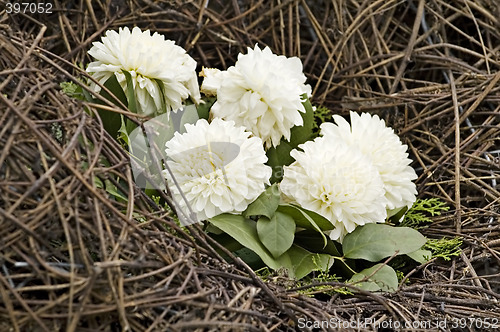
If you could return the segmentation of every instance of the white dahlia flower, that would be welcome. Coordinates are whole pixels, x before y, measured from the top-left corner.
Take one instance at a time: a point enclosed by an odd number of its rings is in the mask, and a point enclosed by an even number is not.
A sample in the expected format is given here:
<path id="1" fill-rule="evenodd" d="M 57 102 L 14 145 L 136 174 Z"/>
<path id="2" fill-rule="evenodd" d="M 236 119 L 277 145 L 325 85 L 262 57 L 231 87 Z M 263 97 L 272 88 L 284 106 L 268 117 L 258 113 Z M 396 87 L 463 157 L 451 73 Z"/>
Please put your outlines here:
<path id="1" fill-rule="evenodd" d="M 217 90 L 220 88 L 224 74 L 225 72 L 219 70 L 215 68 L 209 68 L 203 67 L 201 73 L 200 71 L 200 76 L 204 78 L 200 89 L 205 95 L 210 96 L 217 96 Z"/>
<path id="2" fill-rule="evenodd" d="M 162 105 L 166 105 L 166 111 L 176 110 L 182 106 L 184 101 L 190 97 L 197 104 L 201 99 L 197 80 L 195 60 L 190 57 L 182 47 L 175 45 L 174 41 L 165 40 L 164 36 L 155 32 L 152 36 L 149 30 L 141 31 L 138 27 L 134 27 L 131 32 L 127 26 L 116 31 L 107 31 L 101 42 L 94 42 L 92 48 L 87 52 L 96 60 L 88 65 L 87 70 L 96 80 L 103 84 L 114 74 L 125 92 L 128 85 L 123 71 L 127 71 L 131 74 L 135 96 L 138 103 L 138 113 L 148 115 L 161 111 Z M 92 84 L 96 92 L 101 89 L 98 85 Z"/>
<path id="3" fill-rule="evenodd" d="M 200 221 L 223 213 L 241 212 L 265 190 L 265 184 L 269 184 L 271 173 L 271 168 L 265 164 L 267 158 L 260 138 L 254 137 L 241 126 L 235 126 L 234 122 L 216 118 L 210 124 L 204 119 L 200 119 L 194 124 L 187 124 L 185 133 L 176 132 L 174 136 L 166 145 L 167 164 L 186 198 L 191 208 Z M 166 169 L 164 175 L 173 194 L 183 211 L 187 211 L 187 205 L 169 173 Z"/>
<path id="4" fill-rule="evenodd" d="M 305 112 L 302 95 L 311 96 L 311 87 L 305 84 L 306 78 L 302 71 L 303 67 L 300 59 L 296 57 L 289 58 L 276 55 L 267 47 L 262 50 L 256 45 L 254 49 L 248 48 L 248 54 L 239 54 L 236 64 L 225 71 L 205 69 L 202 74 L 205 78 L 201 88 L 202 92 L 211 95 L 216 94 L 217 100 L 211 108 L 213 116 L 234 121 L 238 125 L 243 126 L 262 139 L 266 147 L 277 146 L 280 142 L 281 138 L 290 139 L 290 129 L 294 126 L 301 126 L 303 122 L 300 112 Z"/>
<path id="5" fill-rule="evenodd" d="M 383 184 L 379 173 L 371 161 L 369 157 L 341 142 L 332 141 L 329 137 L 320 137 L 298 146 L 304 151 L 292 150 L 291 155 L 295 160 L 290 166 L 285 166 L 283 179 L 280 186 L 283 193 L 304 208 L 316 212 L 331 221 L 335 228 L 329 235 L 334 240 L 342 241 L 343 237 L 354 230 L 357 226 L 369 223 L 384 222 L 387 215 Z"/>
<path id="6" fill-rule="evenodd" d="M 410 207 L 415 202 L 417 192 L 416 187 L 412 180 L 416 180 L 417 176 L 414 170 L 410 165 L 411 161 L 408 157 L 407 146 L 402 143 L 392 128 L 386 127 L 385 122 L 376 115 L 372 116 L 368 113 L 358 114 L 353 112 L 350 113 L 351 125 L 343 118 L 337 115 L 333 115 L 336 125 L 332 123 L 323 123 L 321 126 L 321 134 L 333 142 L 341 140 L 352 148 L 357 148 L 364 154 L 369 157 L 377 169 L 384 184 L 385 194 L 387 201 L 387 208 L 390 216 L 404 207 Z"/>

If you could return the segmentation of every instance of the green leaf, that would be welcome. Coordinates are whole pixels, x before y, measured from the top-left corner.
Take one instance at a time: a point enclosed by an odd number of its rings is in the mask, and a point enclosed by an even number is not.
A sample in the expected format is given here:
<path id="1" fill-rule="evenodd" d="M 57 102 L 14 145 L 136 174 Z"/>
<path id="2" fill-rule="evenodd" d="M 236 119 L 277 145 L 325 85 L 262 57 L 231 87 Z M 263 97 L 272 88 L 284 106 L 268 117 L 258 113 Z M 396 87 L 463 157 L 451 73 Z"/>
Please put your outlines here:
<path id="1" fill-rule="evenodd" d="M 310 251 L 318 253 L 324 253 L 339 257 L 341 256 L 335 242 L 330 239 L 331 238 L 325 236 L 321 231 L 321 233 L 314 230 L 303 230 L 296 233 L 295 236 L 294 243 Z"/>
<path id="2" fill-rule="evenodd" d="M 87 90 L 82 88 L 82 93 L 86 101 L 91 102 L 98 102 L 97 100 L 93 98 L 93 97 Z"/>
<path id="3" fill-rule="evenodd" d="M 119 102 L 118 104 L 117 99 L 122 103 L 127 106 L 127 98 L 122 88 L 115 75 L 111 75 L 109 79 L 104 83 L 104 86 L 111 92 L 113 96 L 109 95 L 105 90 L 101 90 L 101 96 L 110 101 L 114 104 L 118 106 Z M 101 103 L 100 100 L 99 103 Z"/>
<path id="4" fill-rule="evenodd" d="M 93 181 L 95 186 L 100 189 L 104 188 L 104 185 L 101 179 L 97 176 L 93 176 Z M 88 165 L 85 167 L 88 168 Z"/>
<path id="5" fill-rule="evenodd" d="M 400 222 L 407 211 L 408 211 L 408 207 L 405 206 L 405 207 L 398 209 L 390 211 L 388 211 L 388 220 L 392 223 L 396 224 Z"/>
<path id="6" fill-rule="evenodd" d="M 302 97 L 306 100 L 303 102 L 306 112 L 304 113 L 300 113 L 303 120 L 303 126 L 294 126 L 291 131 L 290 141 L 287 141 L 283 138 L 277 147 L 270 147 L 266 153 L 268 158 L 267 166 L 268 164 L 273 170 L 270 182 L 273 183 L 279 182 L 283 177 L 283 167 L 291 164 L 295 160 L 290 156 L 290 152 L 297 147 L 311 138 L 313 133 L 314 116 L 312 106 L 305 93 Z"/>
<path id="7" fill-rule="evenodd" d="M 298 226 L 306 229 L 315 230 L 319 232 L 326 231 L 334 229 L 333 224 L 329 220 L 317 213 L 300 207 L 292 204 L 282 204 L 278 206 L 278 211 L 285 213 L 291 216 L 295 221 Z"/>
<path id="8" fill-rule="evenodd" d="M 132 171 L 137 184 L 142 188 L 150 189 L 154 187 L 149 181 L 154 181 L 156 187 L 160 189 L 165 189 L 163 178 L 161 162 L 166 159 L 165 148 L 165 143 L 173 137 L 175 131 L 168 114 L 164 113 L 154 117 L 143 124 L 143 127 L 136 127 L 131 131 L 124 126 L 119 130 L 122 134 L 121 138 L 125 139 L 130 153 L 130 157 L 134 159 Z M 148 180 L 146 180 L 145 175 L 147 175 Z"/>
<path id="9" fill-rule="evenodd" d="M 345 257 L 355 259 L 364 259 L 372 262 L 376 262 L 395 254 L 407 254 L 419 249 L 426 243 L 426 238 L 416 230 L 406 227 L 394 227 L 383 224 L 368 224 L 357 228 L 351 233 L 346 235 L 343 241 L 343 251 Z"/>
<path id="10" fill-rule="evenodd" d="M 242 245 L 255 252 L 262 260 L 266 265 L 275 270 L 281 267 L 281 264 L 277 262 L 261 242 L 258 236 L 255 222 L 240 215 L 234 215 L 225 213 L 227 214 L 221 214 L 209 219 L 211 223 L 225 232 L 232 237 Z"/>
<path id="11" fill-rule="evenodd" d="M 267 165 L 272 168 L 272 175 L 270 181 L 271 183 L 275 183 L 281 181 L 283 177 L 283 166 L 289 165 L 295 160 L 289 155 L 293 148 L 288 142 L 282 140 L 278 146 L 269 148 L 266 154 L 268 159 Z"/>
<path id="12" fill-rule="evenodd" d="M 244 248 L 239 249 L 234 252 L 235 255 L 239 257 L 246 263 L 254 270 L 257 270 L 265 267 L 260 257 L 251 250 L 247 248 L 243 247 Z"/>
<path id="13" fill-rule="evenodd" d="M 421 264 L 426 263 L 432 256 L 432 252 L 428 250 L 422 249 L 418 249 L 418 250 L 408 253 L 407 256 L 408 256 L 417 262 Z"/>
<path id="14" fill-rule="evenodd" d="M 134 129 L 138 128 L 139 126 L 128 118 L 125 119 L 127 133 L 131 133 Z"/>
<path id="15" fill-rule="evenodd" d="M 129 147 L 130 147 L 130 143 L 131 141 L 128 133 L 126 127 L 126 121 L 124 116 L 123 115 L 119 115 L 120 122 L 120 126 L 116 133 L 113 137 L 117 137 L 118 139 L 123 141 Z"/>
<path id="16" fill-rule="evenodd" d="M 135 139 L 131 139 L 131 144 L 134 155 L 140 155 L 145 154 L 149 157 L 148 162 L 152 162 L 151 155 L 152 153 L 158 161 L 165 158 L 165 144 L 174 136 L 175 131 L 171 120 L 168 113 L 163 113 L 145 122 L 143 126 L 144 128 L 144 133 L 141 127 L 137 127 L 131 132 L 130 137 Z M 137 148 L 135 148 L 135 140 L 137 140 Z M 141 144 L 145 144 L 144 148 Z"/>
<path id="17" fill-rule="evenodd" d="M 216 99 L 215 97 L 205 97 L 207 98 L 203 98 L 204 103 L 200 103 L 197 107 L 198 116 L 200 119 L 204 119 L 208 120 L 209 118 L 209 111 L 213 104 L 215 103 Z"/>
<path id="18" fill-rule="evenodd" d="M 291 278 L 301 279 L 313 271 L 327 271 L 332 265 L 334 260 L 332 256 L 325 254 L 318 254 L 312 253 L 294 244 L 289 250 L 279 257 L 278 261 L 288 270 L 288 273 Z"/>
<path id="19" fill-rule="evenodd" d="M 314 118 L 314 112 L 311 104 L 309 100 L 305 94 L 302 96 L 305 100 L 303 104 L 306 111 L 305 113 L 300 113 L 303 120 L 303 126 L 295 126 L 291 129 L 290 144 L 291 148 L 296 148 L 300 144 L 305 142 L 311 138 L 313 132 Z"/>
<path id="20" fill-rule="evenodd" d="M 175 129 L 169 116 L 170 114 L 164 113 L 153 118 L 144 123 L 144 127 L 147 135 L 148 142 L 150 149 L 158 156 L 156 157 L 160 159 L 164 158 L 165 150 L 165 144 L 173 137 L 175 133 Z M 137 128 L 141 131 L 140 127 Z"/>
<path id="21" fill-rule="evenodd" d="M 323 239 L 318 232 L 309 230 L 298 231 L 295 235 L 294 245 L 297 245 L 313 253 L 326 254 L 333 256 L 333 258 L 342 256 L 340 244 L 338 242 L 331 240 L 328 236 L 326 239 L 327 243 L 325 247 Z M 349 277 L 353 275 L 352 271 L 355 269 L 355 261 L 348 259 L 336 259 L 332 266 L 333 271 L 338 275 L 341 275 L 345 277 Z"/>
<path id="22" fill-rule="evenodd" d="M 235 255 L 239 257 L 253 269 L 258 269 L 265 265 L 259 256 L 257 255 L 251 250 L 243 246 L 237 241 L 233 238 L 221 230 L 216 227 L 212 224 L 208 223 L 207 232 L 209 232 L 210 236 L 214 239 L 220 244 Z M 229 258 L 223 251 L 216 248 L 216 251 L 223 257 L 229 260 Z M 214 229 L 221 233 L 213 233 Z"/>
<path id="23" fill-rule="evenodd" d="M 264 216 L 257 221 L 257 229 L 258 235 L 261 241 L 276 259 L 277 258 L 289 249 L 292 245 L 294 240 L 295 228 L 296 228 L 294 220 L 289 216 L 280 212 L 276 212 L 270 219 Z"/>
<path id="24" fill-rule="evenodd" d="M 221 230 L 221 234 L 218 234 L 210 233 L 210 236 L 227 249 L 232 252 L 234 252 L 243 248 L 244 248 L 241 244 L 232 237 L 222 231 Z M 207 225 L 214 227 L 212 228 L 217 228 L 211 224 Z"/>
<path id="25" fill-rule="evenodd" d="M 280 199 L 280 193 L 277 184 L 274 184 L 269 187 L 253 202 L 248 206 L 246 210 L 243 214 L 245 217 L 256 216 L 265 216 L 270 219 L 272 218 L 274 214 L 278 207 Z"/>
<path id="26" fill-rule="evenodd" d="M 184 107 L 182 116 L 180 120 L 180 126 L 179 131 L 181 134 L 186 132 L 185 125 L 189 123 L 189 124 L 193 124 L 197 122 L 200 119 L 195 105 L 189 105 Z"/>
<path id="27" fill-rule="evenodd" d="M 324 247 L 327 245 L 327 239 L 323 231 L 332 230 L 334 227 L 327 219 L 320 215 L 312 211 L 300 208 L 300 207 L 290 204 L 283 204 L 278 206 L 278 211 L 287 214 L 293 218 L 297 226 L 301 227 L 305 229 L 312 230 L 316 231 L 322 235 Z"/>
<path id="28" fill-rule="evenodd" d="M 122 70 L 122 71 L 126 78 L 127 88 L 126 94 L 128 102 L 128 107 L 130 112 L 137 113 L 137 103 L 135 95 L 134 88 L 131 75 L 128 71 Z"/>
<path id="29" fill-rule="evenodd" d="M 397 275 L 393 268 L 389 266 L 382 264 L 376 264 L 375 266 L 365 269 L 358 273 L 354 275 L 348 282 L 362 289 L 373 292 L 377 291 L 396 292 L 398 285 L 398 280 Z M 360 282 L 362 280 L 368 277 L 368 279 L 364 281 Z"/>
<path id="30" fill-rule="evenodd" d="M 114 199 L 122 200 L 126 202 L 128 201 L 128 199 L 124 194 L 120 192 L 116 186 L 109 180 L 105 180 L 106 192 L 116 198 Z"/>
<path id="31" fill-rule="evenodd" d="M 123 128 L 122 126 L 123 116 L 119 113 L 106 110 L 102 109 L 98 109 L 98 113 L 103 123 L 105 129 L 113 138 L 117 138 L 118 136 L 122 136 L 121 131 Z M 100 93 L 100 95 L 114 104 L 118 106 L 120 101 L 125 105 L 127 105 L 127 99 L 124 92 L 115 75 L 111 75 L 109 79 L 103 85 L 113 94 L 111 95 L 103 89 Z M 103 104 L 103 102 L 97 99 L 92 98 L 85 90 L 82 90 L 88 100 L 99 104 Z"/>

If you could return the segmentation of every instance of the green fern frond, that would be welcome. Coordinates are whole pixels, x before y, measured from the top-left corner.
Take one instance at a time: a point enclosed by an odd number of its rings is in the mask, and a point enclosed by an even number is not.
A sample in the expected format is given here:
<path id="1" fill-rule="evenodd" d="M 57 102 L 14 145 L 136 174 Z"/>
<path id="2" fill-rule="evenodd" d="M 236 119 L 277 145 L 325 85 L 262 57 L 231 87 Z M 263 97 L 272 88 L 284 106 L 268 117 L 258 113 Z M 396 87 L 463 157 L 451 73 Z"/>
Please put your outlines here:
<path id="1" fill-rule="evenodd" d="M 405 226 L 410 227 L 416 229 L 421 229 L 427 227 L 429 223 L 433 223 L 432 217 L 441 215 L 441 213 L 449 210 L 449 208 L 443 201 L 438 198 L 431 198 L 429 199 L 417 199 L 416 201 L 404 217 L 403 221 L 401 222 L 401 226 Z"/>
<path id="2" fill-rule="evenodd" d="M 313 132 L 315 132 L 319 131 L 319 127 L 322 123 L 330 121 L 332 117 L 332 112 L 327 108 L 323 106 L 316 106 L 316 109 L 313 114 L 314 118 L 313 125 Z"/>
<path id="3" fill-rule="evenodd" d="M 62 90 L 67 96 L 81 100 L 85 100 L 85 98 L 82 91 L 82 87 L 74 83 L 74 82 L 69 81 L 67 82 L 60 82 L 60 86 Z"/>
<path id="4" fill-rule="evenodd" d="M 423 249 L 431 250 L 433 258 L 440 257 L 447 261 L 451 260 L 451 257 L 458 256 L 460 255 L 461 251 L 460 247 L 463 242 L 461 238 L 457 237 L 453 238 L 429 239 L 423 247 Z"/>
<path id="5" fill-rule="evenodd" d="M 341 287 L 326 285 L 320 285 L 321 283 L 336 282 L 341 282 L 341 278 L 340 278 L 335 275 L 329 274 L 325 272 L 320 272 L 319 274 L 313 277 L 307 277 L 297 283 L 298 284 L 293 287 L 311 286 L 297 292 L 306 296 L 312 296 L 319 293 L 330 295 L 338 294 L 347 295 L 353 295 L 352 291 L 345 287 Z"/>

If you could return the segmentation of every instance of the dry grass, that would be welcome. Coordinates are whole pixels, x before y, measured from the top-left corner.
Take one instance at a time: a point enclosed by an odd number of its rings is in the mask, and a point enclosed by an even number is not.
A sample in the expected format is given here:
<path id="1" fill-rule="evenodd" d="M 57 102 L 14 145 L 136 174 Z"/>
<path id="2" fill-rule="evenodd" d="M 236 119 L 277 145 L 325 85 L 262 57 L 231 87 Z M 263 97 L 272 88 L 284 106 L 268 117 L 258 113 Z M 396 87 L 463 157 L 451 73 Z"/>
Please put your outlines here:
<path id="1" fill-rule="evenodd" d="M 500 10 L 495 0 L 345 1 L 208 1 L 187 1 L 54 1 L 53 15 L 7 15 L 3 9 L 6 1 L 0 0 L 0 183 L 0 331 L 90 331 L 293 330 L 300 318 L 328 321 L 333 317 L 345 321 L 367 318 L 407 322 L 465 318 L 500 319 L 500 203 L 500 83 Z M 404 284 L 396 294 L 359 293 L 349 296 L 327 296 L 307 297 L 276 282 L 263 282 L 239 260 L 227 265 L 204 233 L 195 227 L 186 231 L 178 228 L 167 213 L 134 186 L 127 155 L 103 129 L 99 119 L 84 112 L 84 106 L 61 93 L 58 82 L 83 78 L 80 66 L 89 62 L 86 50 L 107 30 L 127 25 L 159 31 L 182 46 L 203 66 L 225 68 L 233 64 L 238 53 L 257 43 L 270 46 L 276 53 L 299 56 L 314 92 L 313 103 L 326 106 L 335 114 L 346 114 L 350 109 L 380 114 L 407 142 L 419 176 L 417 183 L 421 197 L 441 197 L 453 208 L 422 232 L 430 238 L 461 236 L 464 241 L 462 255 L 449 262 L 435 259 L 410 271 L 410 284 Z M 127 201 L 114 199 L 100 186 L 116 187 L 127 197 Z M 480 330 L 478 323 L 468 330 Z"/>

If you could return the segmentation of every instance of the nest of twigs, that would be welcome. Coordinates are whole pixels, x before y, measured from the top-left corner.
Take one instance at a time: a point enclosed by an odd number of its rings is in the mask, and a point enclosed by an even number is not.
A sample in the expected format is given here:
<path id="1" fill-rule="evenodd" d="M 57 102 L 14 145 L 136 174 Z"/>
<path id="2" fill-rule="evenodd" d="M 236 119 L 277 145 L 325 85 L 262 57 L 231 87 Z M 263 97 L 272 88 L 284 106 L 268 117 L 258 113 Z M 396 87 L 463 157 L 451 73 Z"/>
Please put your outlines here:
<path id="1" fill-rule="evenodd" d="M 421 323 L 448 321 L 445 330 L 488 330 L 485 322 L 500 324 L 500 127 L 500 13 L 497 0 L 419 1 L 289 1 L 78 1 L 53 1 L 52 14 L 6 13 L 6 1 L 0 1 L 0 331 L 183 331 L 200 330 L 284 331 L 301 329 L 301 321 L 357 322 L 406 322 L 411 324 L 399 329 L 386 324 L 387 330 L 421 330 Z M 229 263 L 220 256 L 220 249 L 197 227 L 180 229 L 170 215 L 134 185 L 128 155 L 113 137 L 106 134 L 93 106 L 80 103 L 62 93 L 58 83 L 68 81 L 79 83 L 85 75 L 81 68 L 90 61 L 85 51 L 108 29 L 134 25 L 158 31 L 185 48 L 201 65 L 223 69 L 234 63 L 237 54 L 256 43 L 269 46 L 276 53 L 300 57 L 313 92 L 313 103 L 327 107 L 335 114 L 346 114 L 350 109 L 380 114 L 408 145 L 418 176 L 417 185 L 421 197 L 440 197 L 452 208 L 422 231 L 428 238 L 463 237 L 462 253 L 451 260 L 433 259 L 409 272 L 409 283 L 403 283 L 395 294 L 376 294 L 360 291 L 347 296 L 323 291 L 315 296 L 305 296 L 298 288 L 279 279 L 263 281 L 238 258 Z M 106 184 L 125 194 L 127 200 L 120 200 L 106 191 Z M 353 325 L 364 330 L 377 330 L 377 325 Z M 335 290 L 343 285 L 331 281 L 324 284 Z M 335 329 L 335 325 L 321 325 L 320 330 Z M 466 319 L 467 326 L 450 325 Z"/>

